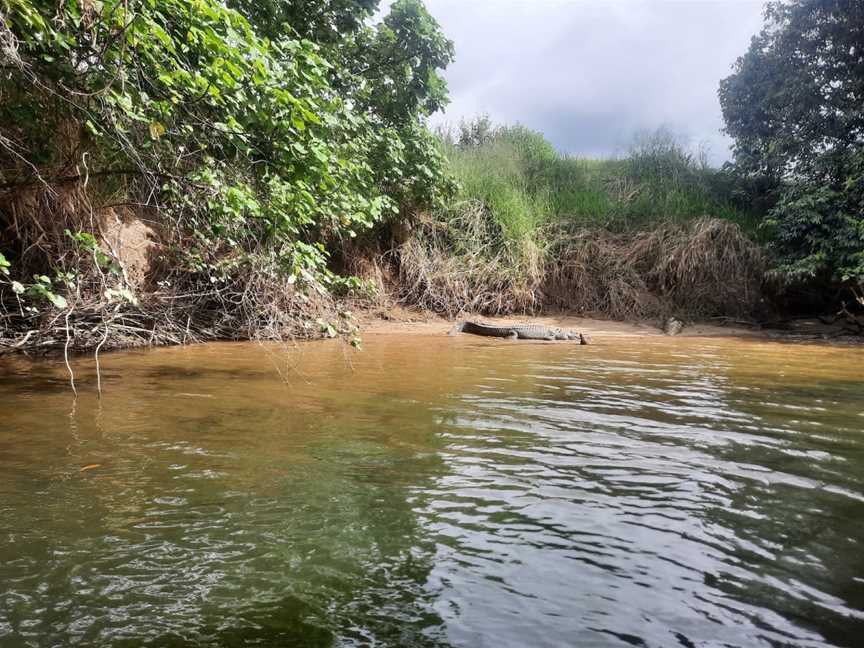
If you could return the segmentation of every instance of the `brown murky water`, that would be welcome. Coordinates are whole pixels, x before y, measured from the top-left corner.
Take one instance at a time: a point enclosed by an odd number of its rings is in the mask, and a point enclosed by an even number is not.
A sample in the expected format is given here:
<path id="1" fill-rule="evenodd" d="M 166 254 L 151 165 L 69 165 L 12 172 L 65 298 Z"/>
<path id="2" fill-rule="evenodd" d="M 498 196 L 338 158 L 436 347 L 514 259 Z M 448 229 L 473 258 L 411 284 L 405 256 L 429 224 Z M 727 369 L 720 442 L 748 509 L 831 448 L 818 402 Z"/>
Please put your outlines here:
<path id="1" fill-rule="evenodd" d="M 589 346 L 435 337 L 369 335 L 362 354 L 335 343 L 308 344 L 289 352 L 248 344 L 225 344 L 106 355 L 102 358 L 103 399 L 97 400 L 92 358 L 75 361 L 79 398 L 71 396 L 63 363 L 7 360 L 0 364 L 0 646 L 569 646 L 864 646 L 864 349 L 720 339 L 614 339 Z"/>

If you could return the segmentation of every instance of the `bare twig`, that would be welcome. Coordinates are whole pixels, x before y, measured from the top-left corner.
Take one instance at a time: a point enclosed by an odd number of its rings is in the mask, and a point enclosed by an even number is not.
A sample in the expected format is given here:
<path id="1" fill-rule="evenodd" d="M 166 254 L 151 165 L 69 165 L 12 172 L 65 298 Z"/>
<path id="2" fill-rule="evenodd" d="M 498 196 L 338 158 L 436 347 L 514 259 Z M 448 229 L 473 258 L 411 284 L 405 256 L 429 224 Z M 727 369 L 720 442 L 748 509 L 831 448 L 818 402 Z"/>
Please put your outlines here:
<path id="1" fill-rule="evenodd" d="M 66 340 L 64 348 L 64 359 L 70 378 L 70 383 L 73 393 L 77 398 L 77 390 L 75 385 L 74 374 L 69 359 L 68 351 L 71 338 L 70 334 L 69 317 L 73 308 L 69 308 L 66 313 L 65 320 Z"/>
<path id="2" fill-rule="evenodd" d="M 108 339 L 109 331 L 109 327 L 106 322 L 104 329 L 104 333 L 102 339 L 97 346 L 94 353 L 97 377 L 97 387 L 98 397 L 100 400 L 102 396 L 101 375 L 99 356 L 100 350 Z"/>

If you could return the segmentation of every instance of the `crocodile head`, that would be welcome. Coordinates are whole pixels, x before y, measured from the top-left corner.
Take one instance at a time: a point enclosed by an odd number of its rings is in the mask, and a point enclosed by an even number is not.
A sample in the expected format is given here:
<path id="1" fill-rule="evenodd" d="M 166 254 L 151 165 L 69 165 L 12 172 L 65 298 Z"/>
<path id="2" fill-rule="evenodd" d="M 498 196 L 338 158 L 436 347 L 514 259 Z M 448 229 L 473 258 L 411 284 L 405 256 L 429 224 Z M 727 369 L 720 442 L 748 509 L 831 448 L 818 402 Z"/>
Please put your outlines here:
<path id="1" fill-rule="evenodd" d="M 546 339 L 555 340 L 571 340 L 579 341 L 581 338 L 578 332 L 568 329 L 564 329 L 556 327 L 548 327 Z"/>
<path id="2" fill-rule="evenodd" d="M 579 333 L 568 329 L 564 329 L 555 327 L 550 327 L 549 331 L 550 337 L 556 340 L 579 340 Z"/>

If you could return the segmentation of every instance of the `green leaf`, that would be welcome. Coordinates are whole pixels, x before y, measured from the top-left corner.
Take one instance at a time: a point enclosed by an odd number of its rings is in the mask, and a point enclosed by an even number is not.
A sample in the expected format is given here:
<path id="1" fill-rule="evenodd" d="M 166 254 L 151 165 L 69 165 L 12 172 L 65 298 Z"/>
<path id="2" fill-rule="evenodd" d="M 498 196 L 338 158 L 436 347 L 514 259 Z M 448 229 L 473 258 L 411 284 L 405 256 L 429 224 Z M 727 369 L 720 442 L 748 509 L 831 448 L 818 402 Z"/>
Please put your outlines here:
<path id="1" fill-rule="evenodd" d="M 149 132 L 152 139 L 157 140 L 162 137 L 166 133 L 166 129 L 164 125 L 157 121 L 149 123 Z"/>
<path id="2" fill-rule="evenodd" d="M 150 23 L 150 32 L 155 36 L 164 47 L 170 51 L 174 52 L 174 44 L 171 38 L 165 30 L 158 23 Z"/>

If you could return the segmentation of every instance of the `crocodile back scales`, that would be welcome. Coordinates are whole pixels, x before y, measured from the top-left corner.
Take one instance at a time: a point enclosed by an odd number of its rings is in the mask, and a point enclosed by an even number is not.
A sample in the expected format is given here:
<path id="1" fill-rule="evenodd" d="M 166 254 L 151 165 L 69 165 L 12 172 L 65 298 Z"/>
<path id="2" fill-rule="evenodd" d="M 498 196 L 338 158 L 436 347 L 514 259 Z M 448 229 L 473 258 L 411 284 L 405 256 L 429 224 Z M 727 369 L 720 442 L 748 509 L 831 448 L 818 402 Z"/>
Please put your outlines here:
<path id="1" fill-rule="evenodd" d="M 516 336 L 522 339 L 535 339 L 539 340 L 560 339 L 568 339 L 567 333 L 559 329 L 537 324 L 523 324 L 494 326 L 470 321 L 466 321 L 456 325 L 450 333 L 455 334 L 461 332 L 484 336 L 506 338 Z"/>

